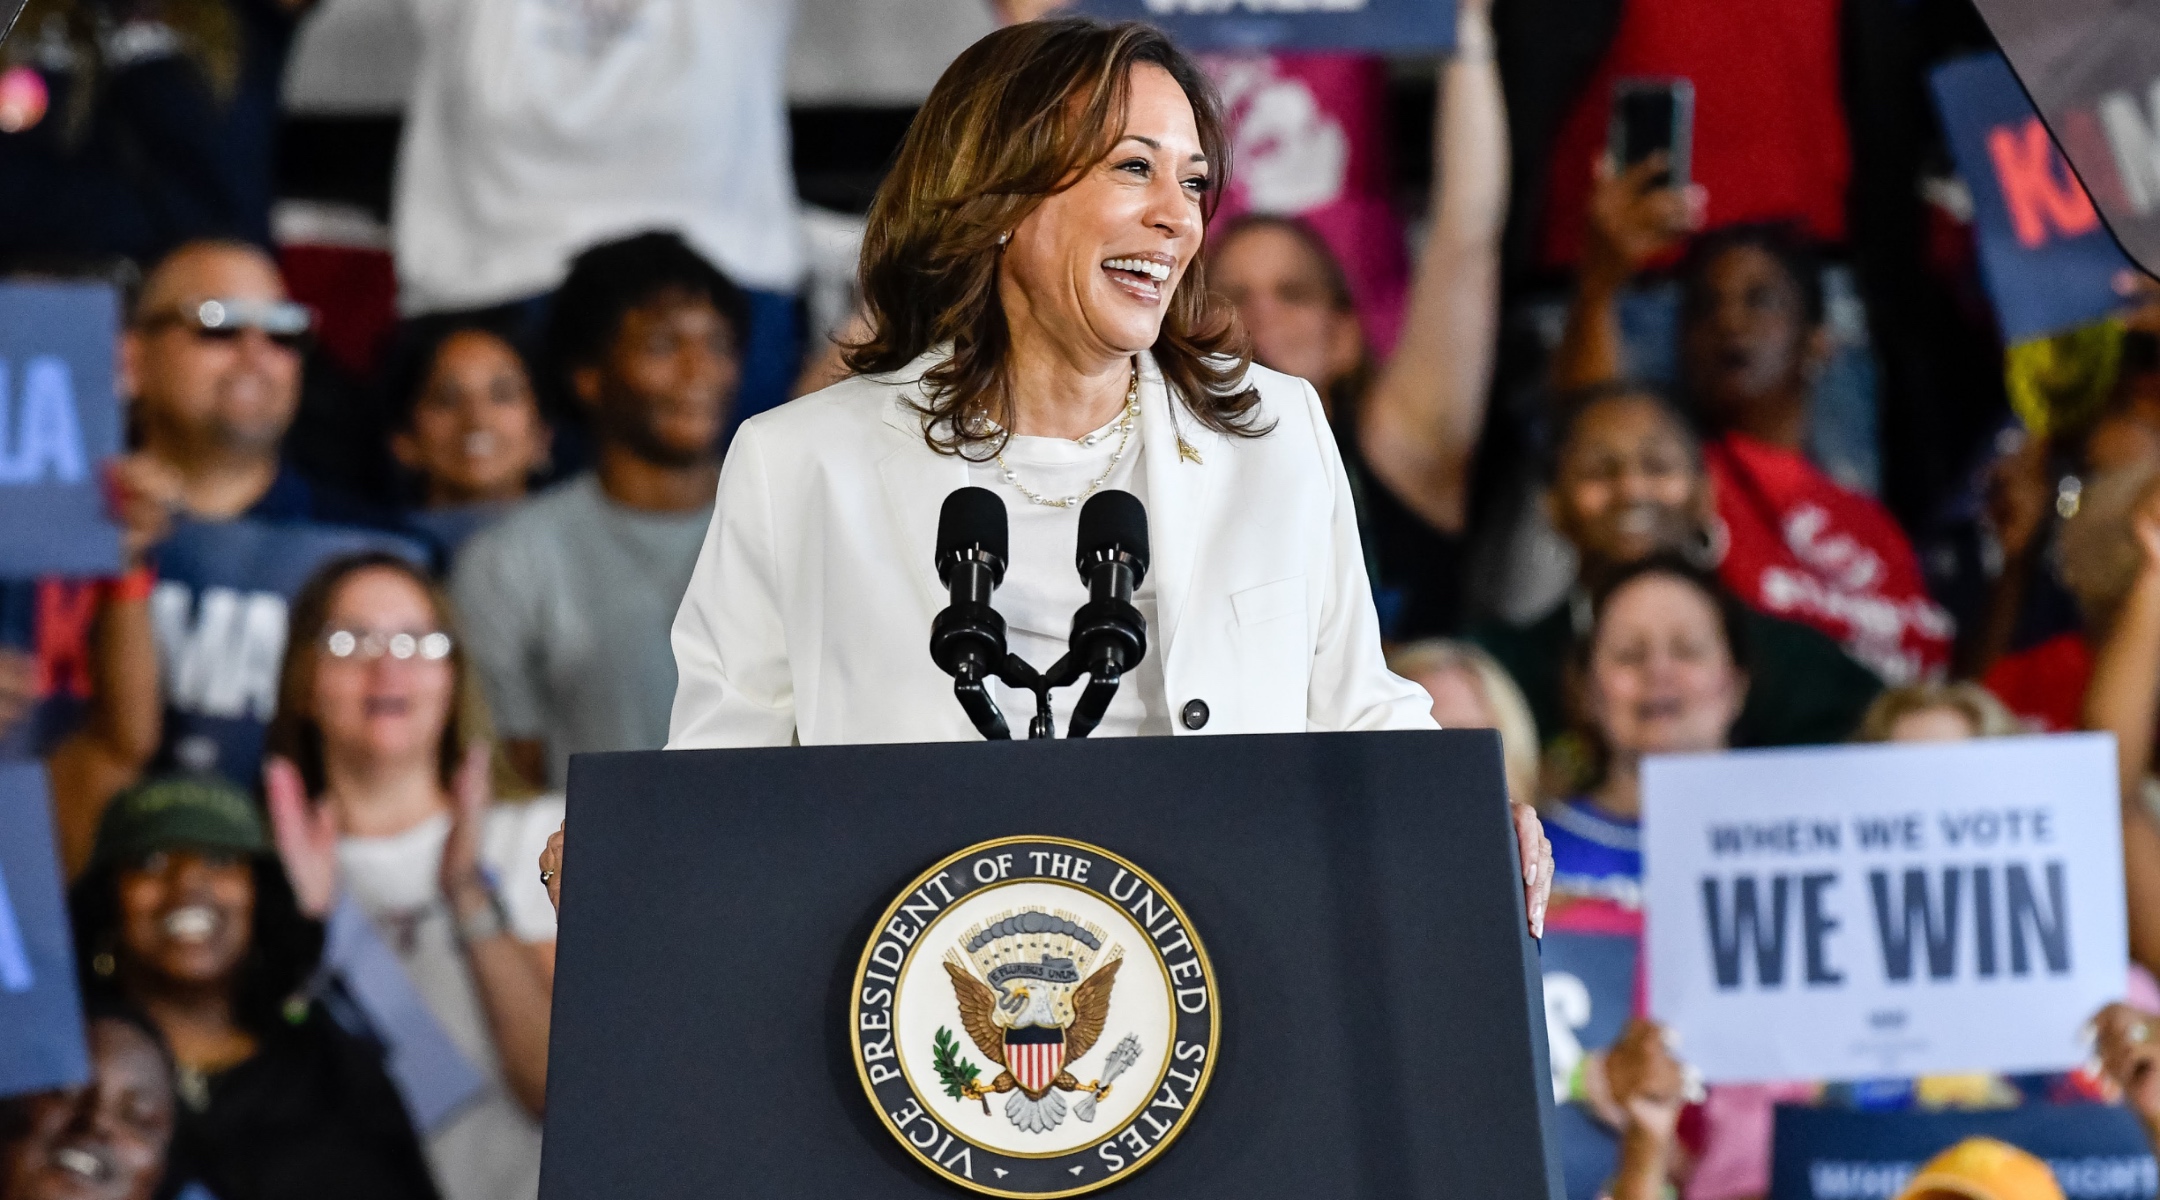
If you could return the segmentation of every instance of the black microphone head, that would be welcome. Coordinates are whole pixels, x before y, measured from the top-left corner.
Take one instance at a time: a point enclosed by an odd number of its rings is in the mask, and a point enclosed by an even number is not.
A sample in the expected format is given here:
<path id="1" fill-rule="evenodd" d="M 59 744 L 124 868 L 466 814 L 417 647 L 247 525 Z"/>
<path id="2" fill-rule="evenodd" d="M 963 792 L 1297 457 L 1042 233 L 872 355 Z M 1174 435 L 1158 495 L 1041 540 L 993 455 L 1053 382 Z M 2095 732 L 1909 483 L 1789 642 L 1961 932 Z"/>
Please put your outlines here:
<path id="1" fill-rule="evenodd" d="M 1112 489 L 1100 492 L 1086 502 L 1080 513 L 1076 560 L 1084 576 L 1090 561 L 1100 555 L 1119 553 L 1133 561 L 1136 587 L 1147 571 L 1150 559 L 1146 510 L 1141 502 L 1129 492 Z"/>
<path id="2" fill-rule="evenodd" d="M 1000 581 L 1009 558 L 1009 538 L 1007 513 L 1003 501 L 987 489 L 971 486 L 955 490 L 943 501 L 937 536 L 935 561 L 941 582 L 945 580 L 954 562 L 965 555 L 982 554 L 994 559 L 993 575 Z"/>

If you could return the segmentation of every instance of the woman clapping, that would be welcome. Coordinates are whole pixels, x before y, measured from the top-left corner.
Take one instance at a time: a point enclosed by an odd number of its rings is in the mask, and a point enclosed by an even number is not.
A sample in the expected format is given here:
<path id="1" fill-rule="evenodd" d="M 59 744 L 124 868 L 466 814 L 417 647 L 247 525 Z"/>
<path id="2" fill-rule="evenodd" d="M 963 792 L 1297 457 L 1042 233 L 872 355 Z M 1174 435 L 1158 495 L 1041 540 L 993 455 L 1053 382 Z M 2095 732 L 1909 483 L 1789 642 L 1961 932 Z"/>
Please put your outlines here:
<path id="1" fill-rule="evenodd" d="M 303 908 L 336 924 L 340 898 L 349 898 L 390 948 L 442 1031 L 485 1083 L 478 1095 L 425 1130 L 429 1160 L 449 1200 L 512 1200 L 536 1193 L 554 950 L 553 911 L 529 867 L 564 811 L 560 799 L 494 804 L 483 711 L 457 642 L 446 601 L 413 566 L 391 555 L 364 555 L 333 562 L 319 571 L 296 599 L 264 780 L 280 851 Z"/>

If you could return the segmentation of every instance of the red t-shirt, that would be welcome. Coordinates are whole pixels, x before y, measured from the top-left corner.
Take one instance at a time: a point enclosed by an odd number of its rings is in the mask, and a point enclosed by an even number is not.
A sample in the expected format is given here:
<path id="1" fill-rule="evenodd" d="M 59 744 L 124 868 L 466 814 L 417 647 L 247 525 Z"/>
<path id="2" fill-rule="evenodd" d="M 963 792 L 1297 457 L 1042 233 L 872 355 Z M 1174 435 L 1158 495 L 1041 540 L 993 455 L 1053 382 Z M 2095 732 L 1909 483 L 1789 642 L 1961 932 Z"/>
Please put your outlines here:
<path id="1" fill-rule="evenodd" d="M 2037 723 L 2045 732 L 2065 732 L 2081 729 L 2084 694 L 2093 670 L 2092 650 L 2081 632 L 2067 632 L 2000 659 L 1984 675 L 1983 685 L 2019 718 Z"/>
<path id="2" fill-rule="evenodd" d="M 1729 546 L 1718 569 L 1722 582 L 1747 604 L 1761 612 L 1810 625 L 1838 641 L 1854 657 L 1893 685 L 1940 676 L 1948 664 L 1955 624 L 1929 596 L 1915 553 L 1894 519 L 1874 500 L 1838 486 L 1798 453 L 1738 434 L 1727 434 L 1705 445 L 1705 460 Z"/>
<path id="3" fill-rule="evenodd" d="M 1852 165 L 1840 87 L 1840 0 L 1625 0 L 1619 27 L 1603 62 L 1591 76 L 1555 140 L 1546 198 L 1543 257 L 1548 266 L 1568 267 L 1579 261 L 1593 163 L 1607 145 L 1613 82 L 1627 76 L 1685 76 L 1695 85 L 1695 111 L 1691 177 L 1708 189 L 1708 222 L 1715 226 L 1767 219 L 1791 219 L 1823 243 L 1840 243 L 1846 234 L 1845 194 Z"/>

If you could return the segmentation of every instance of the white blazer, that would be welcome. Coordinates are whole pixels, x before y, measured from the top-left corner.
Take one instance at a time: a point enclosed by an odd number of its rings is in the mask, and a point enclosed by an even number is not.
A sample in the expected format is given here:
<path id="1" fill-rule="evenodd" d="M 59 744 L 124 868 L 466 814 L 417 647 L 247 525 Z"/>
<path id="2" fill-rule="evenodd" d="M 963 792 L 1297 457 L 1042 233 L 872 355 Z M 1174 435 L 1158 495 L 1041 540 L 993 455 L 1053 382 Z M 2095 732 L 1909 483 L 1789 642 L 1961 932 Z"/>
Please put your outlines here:
<path id="1" fill-rule="evenodd" d="M 715 516 L 672 631 L 679 681 L 671 717 L 670 749 L 980 739 L 927 650 L 932 619 L 948 602 L 932 561 L 941 506 L 948 493 L 970 483 L 965 462 L 927 447 L 915 401 L 928 355 L 893 376 L 853 378 L 748 420 L 740 427 L 722 468 Z M 1143 355 L 1139 402 L 1157 615 L 1147 653 L 1161 655 L 1164 702 L 1177 735 L 1192 733 L 1177 716 L 1196 698 L 1207 706 L 1206 734 L 1435 728 L 1425 692 L 1386 670 L 1347 478 L 1315 390 L 1303 380 L 1254 366 L 1264 437 L 1227 437 L 1205 429 L 1170 398 L 1152 356 Z M 1179 454 L 1180 434 L 1199 459 Z"/>

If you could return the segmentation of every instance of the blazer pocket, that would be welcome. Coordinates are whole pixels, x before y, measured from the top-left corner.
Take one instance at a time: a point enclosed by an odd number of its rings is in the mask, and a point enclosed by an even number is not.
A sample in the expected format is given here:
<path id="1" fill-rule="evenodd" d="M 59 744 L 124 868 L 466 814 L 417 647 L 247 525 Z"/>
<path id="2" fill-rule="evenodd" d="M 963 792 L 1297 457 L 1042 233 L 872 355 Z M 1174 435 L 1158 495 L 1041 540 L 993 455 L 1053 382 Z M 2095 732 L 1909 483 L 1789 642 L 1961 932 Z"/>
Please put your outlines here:
<path id="1" fill-rule="evenodd" d="M 1305 729 L 1312 653 L 1306 620 L 1305 578 L 1297 575 L 1236 592 L 1230 596 L 1236 622 L 1237 674 L 1241 687 L 1240 706 L 1245 715 L 1237 732 L 1300 732 Z"/>
<path id="2" fill-rule="evenodd" d="M 1250 627 L 1289 616 L 1303 614 L 1305 603 L 1305 579 L 1299 575 L 1248 588 L 1232 594 L 1230 598 L 1238 624 L 1242 627 Z"/>

